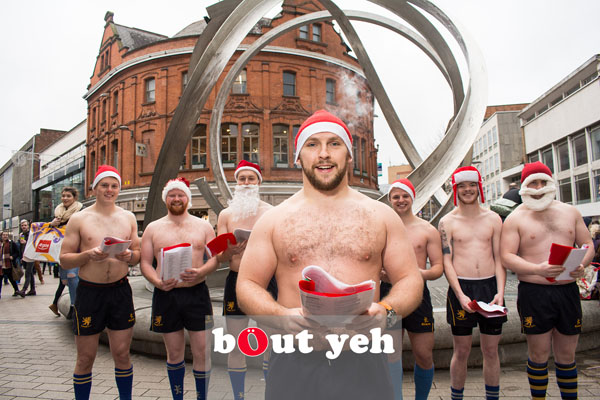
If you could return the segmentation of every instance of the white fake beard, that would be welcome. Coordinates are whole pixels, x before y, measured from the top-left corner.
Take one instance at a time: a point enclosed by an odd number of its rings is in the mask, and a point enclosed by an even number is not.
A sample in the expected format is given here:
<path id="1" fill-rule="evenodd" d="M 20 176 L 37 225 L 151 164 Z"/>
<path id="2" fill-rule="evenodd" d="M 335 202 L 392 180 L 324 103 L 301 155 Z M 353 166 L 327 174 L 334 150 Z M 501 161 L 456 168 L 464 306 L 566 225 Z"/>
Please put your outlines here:
<path id="1" fill-rule="evenodd" d="M 542 211 L 548 208 L 553 201 L 555 197 L 556 193 L 556 187 L 554 183 L 548 181 L 546 186 L 538 190 L 526 187 L 521 189 L 519 193 L 520 193 L 524 205 L 529 209 L 533 211 Z M 539 199 L 535 199 L 531 196 L 537 196 L 539 195 L 544 195 Z"/>
<path id="2" fill-rule="evenodd" d="M 233 221 L 242 220 L 257 214 L 260 204 L 259 185 L 236 185 L 235 188 L 232 200 L 229 200 L 228 205 L 233 217 Z"/>

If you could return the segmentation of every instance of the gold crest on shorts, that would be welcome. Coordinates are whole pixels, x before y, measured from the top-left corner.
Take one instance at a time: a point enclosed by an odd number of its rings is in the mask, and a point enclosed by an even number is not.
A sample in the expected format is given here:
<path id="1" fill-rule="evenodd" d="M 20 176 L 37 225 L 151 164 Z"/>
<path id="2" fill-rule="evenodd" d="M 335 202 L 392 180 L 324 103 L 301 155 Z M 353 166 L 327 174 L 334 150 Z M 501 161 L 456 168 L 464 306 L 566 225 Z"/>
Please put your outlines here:
<path id="1" fill-rule="evenodd" d="M 235 311 L 235 303 L 233 301 L 229 301 L 228 303 L 227 301 L 227 310 L 228 312 L 232 312 Z"/>
<path id="2" fill-rule="evenodd" d="M 457 317 L 455 317 L 459 320 L 466 320 L 466 311 L 461 309 L 457 311 Z"/>
<path id="3" fill-rule="evenodd" d="M 577 319 L 576 324 L 573 326 L 576 328 L 581 328 L 582 326 L 581 319 Z"/>
<path id="4" fill-rule="evenodd" d="M 523 324 L 524 327 L 527 328 L 531 328 L 536 326 L 533 324 L 533 320 L 532 316 L 528 316 L 530 317 L 524 317 Z"/>
<path id="5" fill-rule="evenodd" d="M 91 316 L 87 317 L 83 317 L 82 319 L 81 326 L 83 328 L 89 328 L 91 326 L 91 322 L 92 318 Z"/>
<path id="6" fill-rule="evenodd" d="M 130 315 L 128 321 L 129 322 L 135 322 L 135 317 L 133 313 L 130 313 Z"/>
<path id="7" fill-rule="evenodd" d="M 423 323 L 422 321 L 421 326 L 431 326 L 431 322 L 428 319 L 428 317 L 424 317 L 423 319 Z"/>
<path id="8" fill-rule="evenodd" d="M 162 320 L 162 316 L 155 316 L 154 319 L 153 325 L 157 327 L 163 326 Z"/>

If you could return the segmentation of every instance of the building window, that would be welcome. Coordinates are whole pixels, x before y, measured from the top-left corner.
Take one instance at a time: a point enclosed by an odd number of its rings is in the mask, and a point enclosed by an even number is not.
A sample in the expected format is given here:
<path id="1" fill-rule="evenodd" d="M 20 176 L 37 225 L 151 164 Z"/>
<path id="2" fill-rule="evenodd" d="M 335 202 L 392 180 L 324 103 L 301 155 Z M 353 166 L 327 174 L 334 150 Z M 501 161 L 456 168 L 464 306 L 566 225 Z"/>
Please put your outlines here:
<path id="1" fill-rule="evenodd" d="M 184 91 L 188 84 L 188 71 L 184 71 L 181 76 L 181 83 L 182 81 L 181 88 L 181 93 L 183 94 Z"/>
<path id="2" fill-rule="evenodd" d="M 497 181 L 496 184 L 496 191 L 499 198 L 501 195 L 501 185 L 500 181 Z"/>
<path id="3" fill-rule="evenodd" d="M 539 154 L 536 152 L 529 156 L 529 163 L 531 163 L 539 161 Z"/>
<path id="4" fill-rule="evenodd" d="M 88 181 L 92 183 L 96 172 L 97 167 L 96 166 L 96 154 L 95 152 L 91 152 L 90 155 L 90 173 L 91 179 Z"/>
<path id="5" fill-rule="evenodd" d="M 308 25 L 304 25 L 299 28 L 299 38 L 308 40 L 309 38 L 309 27 Z"/>
<path id="6" fill-rule="evenodd" d="M 492 148 L 493 143 L 492 142 L 492 133 L 490 129 L 487 134 L 488 138 L 488 142 L 489 150 L 493 149 Z"/>
<path id="7" fill-rule="evenodd" d="M 221 124 L 221 155 L 222 159 L 223 167 L 234 167 L 237 163 L 237 148 L 238 128 L 237 124 Z"/>
<path id="8" fill-rule="evenodd" d="M 191 160 L 192 164 L 190 168 L 195 169 L 207 168 L 207 138 L 206 125 L 202 124 L 197 126 L 193 134 L 191 141 Z"/>
<path id="9" fill-rule="evenodd" d="M 105 165 L 106 163 L 106 147 L 104 146 L 103 145 L 100 149 L 100 165 Z"/>
<path id="10" fill-rule="evenodd" d="M 353 151 L 353 161 L 354 159 L 353 166 L 353 172 L 355 175 L 359 175 L 360 171 L 358 163 L 359 145 L 359 138 L 353 135 L 352 137 Z"/>
<path id="11" fill-rule="evenodd" d="M 273 163 L 275 168 L 288 168 L 288 148 L 289 142 L 288 125 L 276 124 L 272 126 L 273 132 Z"/>
<path id="12" fill-rule="evenodd" d="M 112 150 L 112 166 L 118 169 L 119 153 L 118 152 L 118 142 L 117 140 L 113 140 L 111 144 Z"/>
<path id="13" fill-rule="evenodd" d="M 575 167 L 587 164 L 588 160 L 587 154 L 585 134 L 581 134 L 575 137 L 574 137 L 572 141 L 573 151 L 575 162 Z"/>
<path id="14" fill-rule="evenodd" d="M 233 81 L 232 92 L 234 94 L 246 94 L 247 92 L 247 73 L 245 68 L 236 78 L 234 82 Z"/>
<path id="15" fill-rule="evenodd" d="M 119 92 L 117 91 L 116 90 L 113 94 L 113 115 L 114 115 L 118 113 L 119 99 Z"/>
<path id="16" fill-rule="evenodd" d="M 321 42 L 321 25 L 317 24 L 313 24 L 315 25 L 312 25 L 312 40 L 316 42 Z"/>
<path id="17" fill-rule="evenodd" d="M 145 102 L 148 103 L 155 102 L 155 80 L 154 78 L 150 78 L 145 81 Z"/>
<path id="18" fill-rule="evenodd" d="M 568 170 L 570 167 L 569 159 L 568 144 L 566 140 L 557 145 L 558 159 L 559 164 L 558 165 L 559 172 Z"/>
<path id="19" fill-rule="evenodd" d="M 592 144 L 592 154 L 593 160 L 599 160 L 600 158 L 600 126 L 593 128 L 590 134 L 590 136 Z"/>
<path id="20" fill-rule="evenodd" d="M 255 163 L 259 163 L 259 125 L 255 124 L 242 124 L 242 141 L 243 159 Z"/>
<path id="21" fill-rule="evenodd" d="M 489 178 L 489 173 L 490 169 L 489 164 L 489 159 L 486 159 L 484 163 L 484 174 L 486 179 Z"/>
<path id="22" fill-rule="evenodd" d="M 296 73 L 289 71 L 284 71 L 283 74 L 283 95 L 286 96 L 295 96 L 296 94 Z"/>
<path id="23" fill-rule="evenodd" d="M 107 102 L 105 99 L 102 101 L 101 114 L 101 122 L 104 123 L 106 122 L 107 106 Z"/>
<path id="24" fill-rule="evenodd" d="M 294 125 L 292 128 L 292 138 L 295 138 L 297 135 L 300 128 L 300 125 Z M 295 168 L 301 168 L 301 166 L 297 163 L 292 164 L 297 167 Z M 294 150 L 295 152 L 295 149 Z"/>
<path id="25" fill-rule="evenodd" d="M 575 185 L 577 204 L 582 204 L 591 202 L 591 197 L 589 181 L 589 176 L 587 172 L 586 173 L 577 175 L 575 177 Z"/>
<path id="26" fill-rule="evenodd" d="M 496 173 L 498 173 L 500 172 L 500 168 L 499 155 L 497 152 L 494 156 L 494 164 Z"/>
<path id="27" fill-rule="evenodd" d="M 96 129 L 97 117 L 97 107 L 94 107 L 92 110 L 91 130 L 92 131 L 94 131 Z"/>
<path id="28" fill-rule="evenodd" d="M 484 153 L 487 153 L 488 143 L 487 137 L 488 138 L 487 134 L 484 134 L 483 137 L 483 143 Z"/>
<path id="29" fill-rule="evenodd" d="M 593 171 L 593 182 L 592 191 L 593 189 L 594 197 L 596 202 L 600 202 L 600 169 Z"/>
<path id="30" fill-rule="evenodd" d="M 365 139 L 361 139 L 361 165 L 362 175 L 364 176 L 368 176 L 367 169 L 366 156 L 367 150 L 366 141 Z"/>
<path id="31" fill-rule="evenodd" d="M 326 79 L 326 102 L 329 104 L 335 104 L 335 96 L 336 82 L 332 79 Z"/>
<path id="32" fill-rule="evenodd" d="M 572 199 L 571 182 L 570 178 L 566 178 L 566 179 L 559 180 L 559 187 L 560 201 L 571 204 L 572 203 Z"/>
<path id="33" fill-rule="evenodd" d="M 554 172 L 553 156 L 552 147 L 549 147 L 549 148 L 542 150 L 542 163 L 546 165 L 554 174 L 555 170 Z"/>
<path id="34" fill-rule="evenodd" d="M 498 143 L 498 134 L 497 127 L 495 126 L 492 127 L 492 131 L 493 141 L 494 147 L 496 147 Z"/>

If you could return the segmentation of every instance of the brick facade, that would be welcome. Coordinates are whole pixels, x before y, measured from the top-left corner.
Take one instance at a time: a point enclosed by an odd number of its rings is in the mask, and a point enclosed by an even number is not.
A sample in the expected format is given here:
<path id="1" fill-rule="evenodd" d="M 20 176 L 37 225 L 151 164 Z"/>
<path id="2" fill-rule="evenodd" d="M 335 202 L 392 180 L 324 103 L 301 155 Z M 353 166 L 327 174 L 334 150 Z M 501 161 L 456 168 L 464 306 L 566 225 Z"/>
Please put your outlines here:
<path id="1" fill-rule="evenodd" d="M 354 167 L 349 170 L 350 185 L 372 191 L 377 190 L 377 170 L 373 131 L 373 96 L 356 60 L 348 54 L 348 48 L 329 22 L 323 22 L 289 32 L 270 43 L 269 47 L 252 58 L 246 66 L 245 93 L 239 84 L 226 102 L 222 122 L 222 160 L 228 159 L 223 153 L 224 148 L 232 162 L 223 165 L 228 180 L 233 180 L 233 165 L 245 157 L 259 162 L 263 170 L 265 182 L 301 182 L 301 172 L 293 163 L 295 129 L 314 111 L 324 108 L 341 117 L 349 126 L 355 140 Z M 168 128 L 182 93 L 192 51 L 204 22 L 200 20 L 171 38 L 115 24 L 112 13 L 107 13 L 101 47 L 85 98 L 88 102 L 87 196 L 91 195 L 89 186 L 98 165 L 105 163 L 116 165 L 122 174 L 123 190 L 145 188 L 150 185 L 156 161 Z M 204 176 L 210 182 L 214 180 L 210 168 L 207 132 L 215 97 L 225 75 L 239 55 L 239 50 L 229 62 L 215 89 L 211 93 L 196 127 L 195 135 L 187 149 L 180 174 L 191 181 Z M 299 14 L 315 11 L 317 3 L 310 2 L 301 7 L 297 1 L 284 1 L 282 13 L 272 20 L 262 20 L 241 45 L 249 44 L 271 29 Z M 295 92 L 284 95 L 284 74 L 295 77 Z M 136 156 L 135 143 L 143 143 L 146 147 L 147 156 Z M 227 135 L 227 129 L 239 131 L 237 136 Z M 153 99 L 148 93 L 154 87 Z"/>

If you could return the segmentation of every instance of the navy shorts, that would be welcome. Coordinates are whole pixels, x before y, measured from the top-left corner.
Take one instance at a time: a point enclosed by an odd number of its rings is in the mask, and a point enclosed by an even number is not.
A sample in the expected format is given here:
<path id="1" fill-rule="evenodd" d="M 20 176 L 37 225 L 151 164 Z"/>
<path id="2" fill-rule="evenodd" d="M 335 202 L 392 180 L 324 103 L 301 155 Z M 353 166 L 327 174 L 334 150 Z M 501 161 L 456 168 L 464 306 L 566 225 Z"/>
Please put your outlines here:
<path id="1" fill-rule="evenodd" d="M 124 330 L 132 327 L 135 323 L 135 313 L 132 292 L 127 276 L 115 282 L 105 284 L 86 281 L 80 278 L 77 288 L 74 306 L 73 328 L 74 334 L 80 336 L 93 335 L 101 332 L 106 328 L 113 330 Z"/>
<path id="2" fill-rule="evenodd" d="M 518 288 L 517 308 L 520 316 L 522 333 L 529 334 L 541 334 L 556 328 L 559 333 L 566 335 L 576 335 L 581 333 L 582 323 L 582 310 L 578 287 L 575 282 L 562 285 L 547 285 L 524 282 L 520 282 Z"/>
<path id="3" fill-rule="evenodd" d="M 159 333 L 167 333 L 179 331 L 185 328 L 189 331 L 201 331 L 213 328 L 213 310 L 208 288 L 204 281 L 194 286 L 190 287 L 175 288 L 169 291 L 163 291 L 157 288 L 154 289 L 152 301 L 152 317 L 150 330 Z"/>
<path id="4" fill-rule="evenodd" d="M 389 330 L 405 329 L 409 332 L 416 333 L 425 333 L 434 331 L 434 323 L 433 310 L 430 293 L 425 281 L 424 286 L 422 301 L 418 307 L 410 314 L 399 321 L 393 326 Z M 380 291 L 380 298 L 382 299 L 389 294 L 392 286 L 389 282 L 381 282 Z"/>
<path id="5" fill-rule="evenodd" d="M 477 312 L 470 313 L 463 309 L 459 301 L 451 287 L 449 287 L 447 298 L 447 321 L 451 326 L 452 333 L 456 336 L 468 336 L 472 334 L 472 329 L 479 324 L 480 333 L 491 335 L 500 335 L 502 332 L 502 326 L 507 320 L 507 316 L 491 318 L 487 318 Z M 497 293 L 497 286 L 496 277 L 481 279 L 458 279 L 461 289 L 465 295 L 474 300 L 490 303 Z"/>
<path id="6" fill-rule="evenodd" d="M 225 283 L 223 305 L 223 316 L 244 316 L 246 315 L 240 308 L 237 300 L 236 287 L 238 272 L 232 271 L 230 270 Z M 276 301 L 278 292 L 277 285 L 275 278 L 273 276 L 268 285 L 267 290 L 273 297 Z"/>

